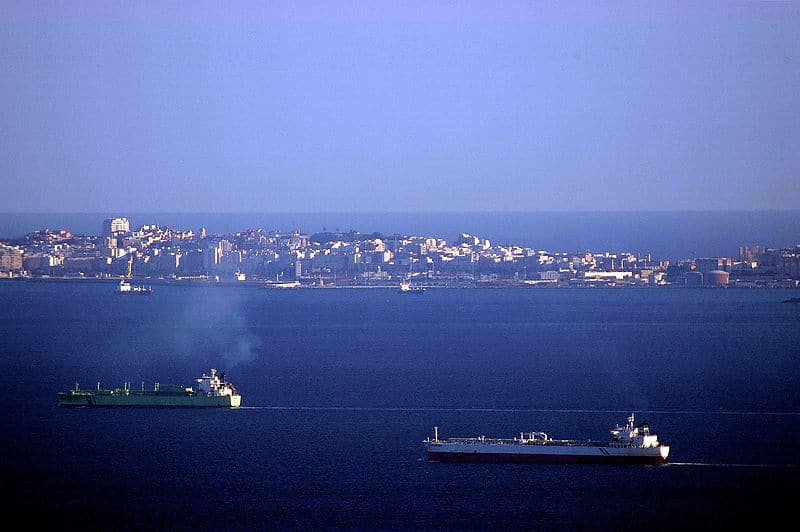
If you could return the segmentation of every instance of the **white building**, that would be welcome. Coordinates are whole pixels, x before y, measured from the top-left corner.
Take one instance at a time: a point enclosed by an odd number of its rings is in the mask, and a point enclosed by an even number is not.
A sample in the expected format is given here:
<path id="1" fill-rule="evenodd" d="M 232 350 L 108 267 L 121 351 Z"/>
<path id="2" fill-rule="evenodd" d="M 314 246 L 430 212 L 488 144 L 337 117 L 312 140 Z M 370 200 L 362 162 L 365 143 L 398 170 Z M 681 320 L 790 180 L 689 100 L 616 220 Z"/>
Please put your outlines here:
<path id="1" fill-rule="evenodd" d="M 103 236 L 113 236 L 117 234 L 127 234 L 130 230 L 130 224 L 128 218 L 110 218 L 103 221 Z"/>

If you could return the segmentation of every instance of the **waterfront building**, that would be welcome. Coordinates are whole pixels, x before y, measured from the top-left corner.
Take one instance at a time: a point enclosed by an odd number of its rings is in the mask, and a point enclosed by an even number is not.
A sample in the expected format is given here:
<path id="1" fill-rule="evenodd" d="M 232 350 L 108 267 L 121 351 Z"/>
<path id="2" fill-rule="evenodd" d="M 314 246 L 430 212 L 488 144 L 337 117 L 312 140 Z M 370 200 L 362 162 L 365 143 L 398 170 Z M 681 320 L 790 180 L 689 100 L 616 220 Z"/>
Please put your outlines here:
<path id="1" fill-rule="evenodd" d="M 14 272 L 22 269 L 23 261 L 23 250 L 19 247 L 0 244 L 0 272 Z"/>
<path id="2" fill-rule="evenodd" d="M 764 254 L 765 250 L 764 246 L 740 246 L 739 251 L 739 261 L 749 263 L 758 263 L 761 259 Z"/>
<path id="3" fill-rule="evenodd" d="M 775 257 L 774 260 L 777 273 L 793 277 L 800 277 L 800 244 L 792 249 L 783 249 L 775 253 Z"/>
<path id="4" fill-rule="evenodd" d="M 622 280 L 633 277 L 633 273 L 629 271 L 585 271 L 584 274 L 584 279 L 588 280 L 592 279 L 599 280 Z"/>
<path id="5" fill-rule="evenodd" d="M 705 273 L 716 270 L 730 273 L 733 266 L 733 259 L 725 257 L 716 257 L 712 258 L 699 258 L 695 259 L 694 263 L 697 271 L 701 273 Z"/>
<path id="6" fill-rule="evenodd" d="M 555 282 L 559 280 L 559 272 L 555 270 L 544 271 L 539 273 L 540 280 L 551 281 Z"/>

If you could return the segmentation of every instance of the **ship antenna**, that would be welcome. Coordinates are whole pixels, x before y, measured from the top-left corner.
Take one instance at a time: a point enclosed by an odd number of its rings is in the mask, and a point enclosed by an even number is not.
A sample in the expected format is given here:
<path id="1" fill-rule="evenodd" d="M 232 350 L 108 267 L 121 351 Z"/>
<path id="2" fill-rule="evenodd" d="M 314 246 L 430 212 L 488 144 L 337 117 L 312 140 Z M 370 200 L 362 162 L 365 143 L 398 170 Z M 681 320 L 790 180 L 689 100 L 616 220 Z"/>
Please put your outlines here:
<path id="1" fill-rule="evenodd" d="M 434 442 L 438 443 L 439 439 L 438 438 L 438 426 L 435 426 L 434 429 Z"/>

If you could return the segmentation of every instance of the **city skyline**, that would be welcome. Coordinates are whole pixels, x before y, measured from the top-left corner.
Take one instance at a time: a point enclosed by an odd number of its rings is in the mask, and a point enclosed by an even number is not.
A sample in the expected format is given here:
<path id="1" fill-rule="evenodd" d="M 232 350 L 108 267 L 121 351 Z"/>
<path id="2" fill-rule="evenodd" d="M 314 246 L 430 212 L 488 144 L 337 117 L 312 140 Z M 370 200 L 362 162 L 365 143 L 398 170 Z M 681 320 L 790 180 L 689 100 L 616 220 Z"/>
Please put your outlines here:
<path id="1" fill-rule="evenodd" d="M 275 282 L 284 287 L 321 286 L 327 283 L 337 286 L 384 286 L 403 281 L 408 291 L 413 278 L 433 286 L 556 286 L 560 287 L 633 286 L 731 286 L 745 288 L 797 288 L 800 276 L 800 244 L 787 248 L 770 248 L 760 245 L 739 245 L 738 258 L 697 256 L 674 262 L 652 254 L 609 249 L 586 252 L 536 249 L 515 244 L 499 244 L 477 235 L 461 232 L 453 241 L 439 235 L 391 234 L 338 229 L 311 234 L 295 230 L 289 232 L 251 228 L 223 234 L 208 233 L 205 227 L 189 230 L 150 224 L 133 227 L 127 217 L 105 218 L 100 235 L 76 235 L 67 230 L 39 230 L 7 245 L 0 240 L 0 276 L 20 276 L 112 279 L 120 276 L 194 282 Z M 131 285 L 121 281 L 120 290 L 131 291 Z"/>
<path id="2" fill-rule="evenodd" d="M 368 233 L 434 235 L 450 240 L 465 232 L 477 235 L 502 245 L 520 245 L 537 249 L 589 252 L 600 250 L 615 250 L 657 254 L 662 257 L 673 259 L 702 256 L 734 256 L 741 245 L 760 245 L 773 248 L 794 247 L 800 240 L 800 210 L 784 211 L 765 211 L 601 213 L 373 213 L 207 214 L 146 213 L 30 214 L 0 214 L 0 239 L 15 239 L 41 229 L 67 230 L 77 235 L 98 235 L 103 219 L 121 216 L 129 219 L 132 227 L 155 225 L 180 230 L 198 230 L 204 227 L 209 234 L 224 234 L 258 228 L 285 233 L 295 230 L 307 233 L 356 230 Z"/>
<path id="3" fill-rule="evenodd" d="M 97 2 L 65 7 L 53 2 L 11 2 L 0 16 L 0 110 L 4 117 L 0 212 L 422 212 L 665 211 L 795 209 L 800 203 L 798 168 L 800 103 L 793 93 L 800 82 L 799 12 L 792 3 L 768 2 L 646 4 L 621 2 L 559 6 L 510 2 L 501 11 L 481 2 L 450 6 L 414 4 L 335 5 L 235 2 L 222 8 L 213 3 L 110 6 Z"/>

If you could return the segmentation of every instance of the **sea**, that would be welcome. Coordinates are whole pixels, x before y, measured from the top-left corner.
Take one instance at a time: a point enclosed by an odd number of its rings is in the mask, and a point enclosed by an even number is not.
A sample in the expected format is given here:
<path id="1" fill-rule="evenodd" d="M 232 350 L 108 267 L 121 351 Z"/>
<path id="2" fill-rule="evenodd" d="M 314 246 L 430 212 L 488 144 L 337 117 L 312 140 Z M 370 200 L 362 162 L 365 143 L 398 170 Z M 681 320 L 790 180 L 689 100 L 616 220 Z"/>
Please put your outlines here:
<path id="1" fill-rule="evenodd" d="M 26 526 L 118 530 L 682 530 L 753 526 L 760 530 L 790 529 L 796 519 L 800 461 L 800 306 L 783 302 L 797 290 L 668 288 L 520 289 L 440 288 L 409 296 L 389 288 L 326 288 L 270 289 L 258 287 L 158 285 L 152 297 L 118 296 L 109 282 L 0 280 L 0 397 L 4 406 L 0 458 L 5 513 Z M 604 439 L 632 413 L 672 448 L 667 463 L 659 466 L 492 464 L 449 464 L 426 462 L 423 442 L 437 426 L 440 437 L 463 436 L 512 437 L 522 431 L 546 431 L 552 438 Z M 74 387 L 187 385 L 210 367 L 223 371 L 243 396 L 241 409 L 60 409 L 56 392 Z"/>

